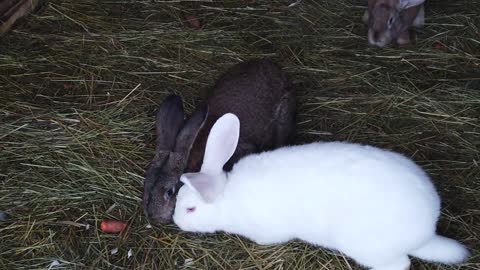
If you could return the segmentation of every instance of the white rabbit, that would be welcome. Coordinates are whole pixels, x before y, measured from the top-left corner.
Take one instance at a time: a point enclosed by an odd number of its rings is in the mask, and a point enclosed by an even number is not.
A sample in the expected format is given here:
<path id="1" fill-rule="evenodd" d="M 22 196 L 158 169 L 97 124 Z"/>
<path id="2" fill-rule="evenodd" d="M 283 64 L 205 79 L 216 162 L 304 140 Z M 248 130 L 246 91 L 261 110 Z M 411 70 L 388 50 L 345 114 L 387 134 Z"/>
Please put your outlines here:
<path id="1" fill-rule="evenodd" d="M 249 155 L 240 160 L 228 174 L 221 169 L 234 152 L 238 141 L 240 122 L 234 114 L 226 114 L 219 118 L 211 130 L 206 145 L 204 161 L 200 173 L 184 173 L 180 179 L 184 184 L 179 191 L 173 218 L 174 222 L 184 231 L 211 233 L 221 231 L 242 235 L 260 244 L 282 243 L 294 239 L 299 239 L 315 245 L 337 250 L 352 258 L 361 265 L 378 270 L 406 270 L 410 264 L 409 255 L 428 261 L 450 264 L 460 263 L 468 257 L 469 253 L 466 248 L 456 241 L 436 234 L 436 225 L 440 212 L 440 199 L 433 185 L 424 171 L 412 161 L 399 154 L 369 146 L 339 142 L 318 143 L 280 148 L 272 151 Z"/>

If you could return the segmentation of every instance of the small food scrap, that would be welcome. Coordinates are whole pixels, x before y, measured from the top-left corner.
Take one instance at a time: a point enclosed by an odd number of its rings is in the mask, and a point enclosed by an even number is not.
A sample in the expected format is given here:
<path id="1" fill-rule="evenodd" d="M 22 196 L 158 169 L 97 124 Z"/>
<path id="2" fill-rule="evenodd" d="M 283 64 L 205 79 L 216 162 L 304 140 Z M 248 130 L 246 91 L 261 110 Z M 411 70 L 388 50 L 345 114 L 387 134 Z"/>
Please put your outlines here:
<path id="1" fill-rule="evenodd" d="M 106 233 L 118 233 L 122 231 L 126 228 L 127 224 L 123 222 L 114 220 L 105 220 L 101 222 L 101 230 Z"/>
<path id="2" fill-rule="evenodd" d="M 439 49 L 444 49 L 445 47 L 445 45 L 439 41 L 436 41 L 434 44 L 434 48 Z"/>
<path id="3" fill-rule="evenodd" d="M 131 250 L 130 248 L 127 254 L 127 258 L 130 258 L 133 254 L 132 248 Z"/>
<path id="4" fill-rule="evenodd" d="M 185 21 L 187 22 L 190 27 L 196 30 L 202 29 L 201 28 L 201 24 L 197 17 L 196 17 L 192 15 L 186 15 L 185 17 Z"/>
<path id="5" fill-rule="evenodd" d="M 0 221 L 6 221 L 10 219 L 10 215 L 5 212 L 1 211 L 0 212 Z"/>
<path id="6" fill-rule="evenodd" d="M 114 255 L 118 253 L 118 248 L 115 248 L 111 250 L 110 253 L 112 255 Z"/>
<path id="7" fill-rule="evenodd" d="M 185 266 L 189 266 L 193 264 L 193 258 L 187 258 L 186 260 L 185 258 L 184 265 Z"/>
<path id="8" fill-rule="evenodd" d="M 290 8 L 294 7 L 298 5 L 303 1 L 301 0 L 296 0 L 296 1 L 288 5 L 288 8 Z"/>
<path id="9" fill-rule="evenodd" d="M 57 260 L 53 260 L 50 265 L 49 264 L 48 270 L 52 269 L 52 268 L 60 265 L 60 262 Z"/>

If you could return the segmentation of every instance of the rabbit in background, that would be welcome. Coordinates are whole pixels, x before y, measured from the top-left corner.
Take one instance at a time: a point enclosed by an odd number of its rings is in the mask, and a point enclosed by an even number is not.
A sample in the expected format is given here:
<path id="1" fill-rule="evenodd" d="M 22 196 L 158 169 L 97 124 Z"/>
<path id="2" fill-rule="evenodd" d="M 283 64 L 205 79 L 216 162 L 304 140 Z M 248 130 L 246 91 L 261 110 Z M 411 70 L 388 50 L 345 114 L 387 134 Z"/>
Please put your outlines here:
<path id="1" fill-rule="evenodd" d="M 219 78 L 212 90 L 205 104 L 199 106 L 186 121 L 181 98 L 175 94 L 167 97 L 161 105 L 156 117 L 156 142 L 155 155 L 147 170 L 144 185 L 143 201 L 145 214 L 153 224 L 161 224 L 170 222 L 175 204 L 176 195 L 180 183 L 179 178 L 184 171 L 198 171 L 202 163 L 207 137 L 215 121 L 224 114 L 230 112 L 235 113 L 244 123 L 240 132 L 239 144 L 233 154 L 223 168 L 228 171 L 238 159 L 250 153 L 255 153 L 275 148 L 287 144 L 293 135 L 295 123 L 295 95 L 290 81 L 284 71 L 270 60 L 262 59 L 255 59 L 235 65 Z"/>
<path id="2" fill-rule="evenodd" d="M 422 27 L 425 21 L 424 8 L 423 4 L 425 0 L 368 0 L 368 8 L 365 12 L 362 21 L 368 25 L 368 42 L 372 45 L 383 47 L 387 45 L 392 41 L 396 43 L 400 46 L 404 46 L 410 44 L 410 31 L 411 27 Z"/>
<path id="3" fill-rule="evenodd" d="M 271 151 L 248 155 L 238 161 L 230 172 L 226 173 L 222 168 L 234 153 L 239 139 L 240 121 L 235 115 L 229 113 L 219 118 L 211 130 L 206 145 L 204 160 L 199 173 L 184 173 L 180 179 L 184 184 L 179 190 L 173 219 L 180 229 L 191 232 L 210 233 L 221 231 L 242 235 L 260 244 L 274 244 L 299 239 L 315 245 L 340 251 L 361 265 L 377 270 L 404 270 L 410 267 L 409 255 L 428 261 L 449 264 L 460 263 L 468 257 L 469 251 L 457 241 L 436 234 L 436 224 L 440 214 L 440 199 L 434 186 L 425 172 L 411 160 L 400 154 L 370 146 L 340 142 L 320 142 L 303 145 L 282 147 Z"/>

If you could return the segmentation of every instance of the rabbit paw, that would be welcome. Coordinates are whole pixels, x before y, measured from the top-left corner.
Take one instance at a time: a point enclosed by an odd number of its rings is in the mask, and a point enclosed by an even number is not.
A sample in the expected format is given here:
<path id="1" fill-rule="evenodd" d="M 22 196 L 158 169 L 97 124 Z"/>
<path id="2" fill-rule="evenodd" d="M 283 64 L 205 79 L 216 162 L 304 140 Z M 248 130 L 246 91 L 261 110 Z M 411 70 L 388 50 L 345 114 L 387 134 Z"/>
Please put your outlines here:
<path id="1" fill-rule="evenodd" d="M 397 43 L 400 47 L 404 47 L 410 44 L 410 33 L 407 29 L 407 31 L 402 32 L 399 36 L 396 41 Z"/>

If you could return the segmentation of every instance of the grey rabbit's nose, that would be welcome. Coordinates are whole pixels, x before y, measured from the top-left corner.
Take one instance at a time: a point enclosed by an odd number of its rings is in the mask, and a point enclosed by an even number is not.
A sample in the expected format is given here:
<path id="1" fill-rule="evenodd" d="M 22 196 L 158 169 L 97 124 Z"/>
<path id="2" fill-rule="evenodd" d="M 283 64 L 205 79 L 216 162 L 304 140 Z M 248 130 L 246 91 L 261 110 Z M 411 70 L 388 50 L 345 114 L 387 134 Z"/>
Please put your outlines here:
<path id="1" fill-rule="evenodd" d="M 380 36 L 379 32 L 375 31 L 373 34 L 373 38 L 375 42 L 376 41 L 377 42 L 379 38 L 379 34 Z"/>
<path id="2" fill-rule="evenodd" d="M 167 215 L 167 216 L 160 214 L 158 215 L 153 211 L 148 208 L 144 210 L 145 214 L 145 215 L 149 222 L 154 225 L 167 224 L 171 222 L 171 215 Z"/>
<path id="3" fill-rule="evenodd" d="M 171 218 L 158 217 L 150 216 L 149 215 L 148 219 L 151 224 L 156 225 L 169 224 L 171 222 Z"/>
<path id="4" fill-rule="evenodd" d="M 150 208 L 146 208 L 144 212 L 144 213 L 146 217 L 149 221 L 155 220 L 155 215 L 151 210 Z"/>
<path id="5" fill-rule="evenodd" d="M 157 223 L 155 216 L 151 212 L 147 210 L 146 212 L 145 210 L 145 215 L 148 220 L 149 221 L 154 224 L 158 224 Z"/>
<path id="6" fill-rule="evenodd" d="M 150 220 L 151 218 L 151 214 L 149 210 L 147 208 L 146 210 L 145 208 L 144 213 L 146 217 L 146 218 Z"/>

